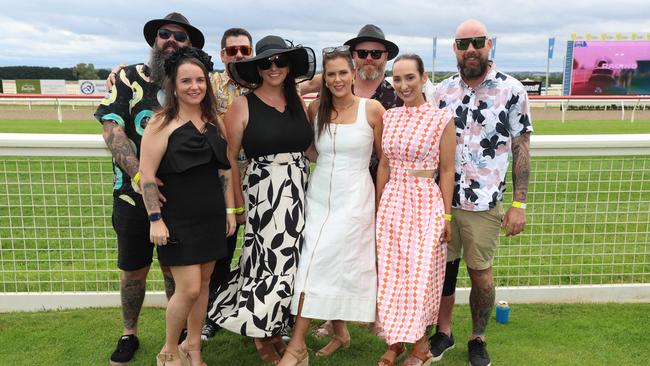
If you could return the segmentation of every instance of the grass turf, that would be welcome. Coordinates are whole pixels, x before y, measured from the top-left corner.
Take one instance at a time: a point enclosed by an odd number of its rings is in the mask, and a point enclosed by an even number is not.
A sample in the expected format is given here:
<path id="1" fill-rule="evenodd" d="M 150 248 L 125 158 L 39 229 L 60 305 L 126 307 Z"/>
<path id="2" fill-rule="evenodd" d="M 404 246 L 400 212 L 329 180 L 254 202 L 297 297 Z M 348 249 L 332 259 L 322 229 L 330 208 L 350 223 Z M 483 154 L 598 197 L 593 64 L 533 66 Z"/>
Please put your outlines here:
<path id="1" fill-rule="evenodd" d="M 535 135 L 564 135 L 587 134 L 627 134 L 650 133 L 650 121 L 635 121 L 635 122 L 616 120 L 601 121 L 579 120 L 570 120 L 563 123 L 559 121 L 535 120 L 533 124 L 535 131 Z M 75 120 L 59 122 L 54 120 L 0 120 L 0 133 L 40 133 L 63 134 L 97 134 L 101 133 L 101 126 L 97 121 L 88 119 L 87 121 L 75 121 Z"/>
<path id="2" fill-rule="evenodd" d="M 509 324 L 497 324 L 492 316 L 487 333 L 488 349 L 494 365 L 644 365 L 650 358 L 650 348 L 646 346 L 646 324 L 642 322 L 643 314 L 650 312 L 650 304 L 566 304 L 560 305 L 541 304 L 537 305 L 512 305 Z M 22 313 L 0 314 L 0 344 L 4 345 L 0 357 L 0 365 L 106 365 L 121 330 L 120 309 L 114 308 Z M 349 349 L 340 351 L 327 358 L 316 358 L 313 353 L 328 342 L 308 337 L 307 342 L 311 350 L 310 365 L 332 365 L 343 366 L 374 365 L 385 350 L 385 344 L 367 332 L 363 324 L 350 324 L 352 343 Z M 203 349 L 205 361 L 210 365 L 263 365 L 256 353 L 251 340 L 226 331 L 220 331 Z M 154 308 L 144 308 L 140 320 L 140 349 L 131 365 L 152 365 L 164 341 L 164 310 Z M 468 306 L 456 306 L 454 313 L 454 332 L 457 348 L 446 353 L 439 366 L 467 364 L 466 340 L 470 332 L 471 319 Z"/>

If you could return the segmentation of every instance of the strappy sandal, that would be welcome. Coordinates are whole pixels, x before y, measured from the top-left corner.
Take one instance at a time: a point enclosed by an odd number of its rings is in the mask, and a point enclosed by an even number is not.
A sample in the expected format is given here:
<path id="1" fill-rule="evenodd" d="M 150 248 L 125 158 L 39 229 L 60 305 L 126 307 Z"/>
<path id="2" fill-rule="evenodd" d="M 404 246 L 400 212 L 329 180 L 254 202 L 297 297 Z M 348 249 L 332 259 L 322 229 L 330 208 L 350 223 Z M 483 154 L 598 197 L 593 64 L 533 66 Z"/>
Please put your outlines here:
<path id="1" fill-rule="evenodd" d="M 429 342 L 425 340 L 420 347 L 418 343 L 414 344 L 408 356 L 400 366 L 430 366 L 433 361 L 433 356 L 430 350 Z"/>
<path id="2" fill-rule="evenodd" d="M 188 349 L 185 343 L 186 342 L 184 342 L 179 345 L 179 356 L 184 365 L 191 366 L 209 366 L 200 358 L 200 353 L 201 349 L 199 348 L 198 350 L 194 349 Z M 201 363 L 195 364 L 192 361 L 193 357 L 191 356 L 190 352 L 199 352 L 199 357 L 197 357 L 197 359 L 201 359 Z"/>
<path id="3" fill-rule="evenodd" d="M 339 335 L 334 334 L 330 342 L 324 347 L 317 351 L 315 355 L 319 357 L 323 357 L 331 355 L 339 349 L 342 348 L 344 349 L 349 347 L 351 342 L 351 338 L 349 333 L 347 339 Z"/>
<path id="4" fill-rule="evenodd" d="M 395 355 L 394 359 L 392 360 L 386 357 L 382 356 L 379 360 L 377 366 L 395 366 L 398 359 L 402 357 L 406 352 L 406 348 L 403 343 L 395 343 L 387 347 L 387 352 L 392 351 Z"/>
<path id="5" fill-rule="evenodd" d="M 281 357 L 283 356 L 287 348 L 287 344 L 283 340 L 281 335 L 270 337 L 269 342 L 272 344 L 276 351 L 279 355 Z"/>
<path id="6" fill-rule="evenodd" d="M 271 340 L 267 338 L 264 339 L 260 338 L 255 338 L 254 342 L 257 352 L 262 360 L 267 363 L 275 365 L 280 361 L 280 357 L 273 344 Z"/>
<path id="7" fill-rule="evenodd" d="M 286 352 L 296 360 L 296 362 L 295 366 L 308 366 L 309 362 L 309 354 L 307 349 L 305 347 L 301 350 L 297 350 L 291 346 L 286 347 Z"/>
<path id="8" fill-rule="evenodd" d="M 170 362 L 176 361 L 180 360 L 183 365 L 186 366 L 185 362 L 179 357 L 179 354 L 171 353 L 166 353 L 160 352 L 156 357 L 156 365 L 159 366 L 167 366 L 169 361 Z"/>
<path id="9" fill-rule="evenodd" d="M 334 335 L 334 332 L 332 322 L 328 321 L 315 328 L 312 331 L 312 336 L 317 339 L 322 339 Z"/>

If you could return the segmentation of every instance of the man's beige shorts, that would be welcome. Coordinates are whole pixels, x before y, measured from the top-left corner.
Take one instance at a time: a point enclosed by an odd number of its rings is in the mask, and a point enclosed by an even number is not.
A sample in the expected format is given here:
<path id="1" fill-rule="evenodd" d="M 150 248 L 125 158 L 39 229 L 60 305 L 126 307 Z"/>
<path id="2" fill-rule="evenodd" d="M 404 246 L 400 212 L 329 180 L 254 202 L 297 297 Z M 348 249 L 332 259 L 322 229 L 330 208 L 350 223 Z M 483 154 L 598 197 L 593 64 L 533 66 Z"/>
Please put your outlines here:
<path id="1" fill-rule="evenodd" d="M 448 246 L 447 261 L 453 261 L 461 257 L 461 247 L 464 261 L 469 268 L 477 270 L 482 270 L 490 268 L 499 243 L 499 238 L 500 226 L 504 217 L 504 212 L 500 201 L 493 209 L 486 211 L 468 211 L 456 208 L 452 208 L 452 239 Z"/>

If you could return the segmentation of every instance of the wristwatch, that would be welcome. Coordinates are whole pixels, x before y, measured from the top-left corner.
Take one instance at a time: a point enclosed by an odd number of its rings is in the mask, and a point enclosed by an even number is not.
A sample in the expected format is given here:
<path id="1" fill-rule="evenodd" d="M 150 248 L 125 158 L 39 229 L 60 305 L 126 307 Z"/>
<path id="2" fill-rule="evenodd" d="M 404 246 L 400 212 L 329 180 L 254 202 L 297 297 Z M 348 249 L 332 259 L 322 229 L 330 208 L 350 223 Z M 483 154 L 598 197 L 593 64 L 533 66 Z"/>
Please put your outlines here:
<path id="1" fill-rule="evenodd" d="M 155 213 L 153 213 L 148 215 L 148 218 L 150 222 L 154 222 L 162 219 L 161 213 L 159 212 Z"/>

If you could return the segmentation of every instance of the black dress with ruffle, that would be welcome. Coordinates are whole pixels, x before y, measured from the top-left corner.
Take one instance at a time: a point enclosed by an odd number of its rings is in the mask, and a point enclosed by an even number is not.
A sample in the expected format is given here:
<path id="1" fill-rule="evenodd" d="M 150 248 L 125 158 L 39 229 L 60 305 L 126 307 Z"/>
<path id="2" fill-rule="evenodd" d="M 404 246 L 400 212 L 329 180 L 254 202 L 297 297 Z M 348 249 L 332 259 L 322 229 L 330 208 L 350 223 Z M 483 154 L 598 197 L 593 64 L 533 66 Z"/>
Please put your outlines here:
<path id="1" fill-rule="evenodd" d="M 189 121 L 172 132 L 169 137 L 166 151 L 160 163 L 157 175 L 164 184 L 159 189 L 166 199 L 161 209 L 161 214 L 170 234 L 168 245 L 157 247 L 158 258 L 161 265 L 174 266 L 198 264 L 221 259 L 227 255 L 225 226 L 226 220 L 224 196 L 218 170 L 230 168 L 226 152 L 226 141 L 220 137 L 218 129 L 210 124 L 206 124 L 206 133 L 202 133 Z"/>

